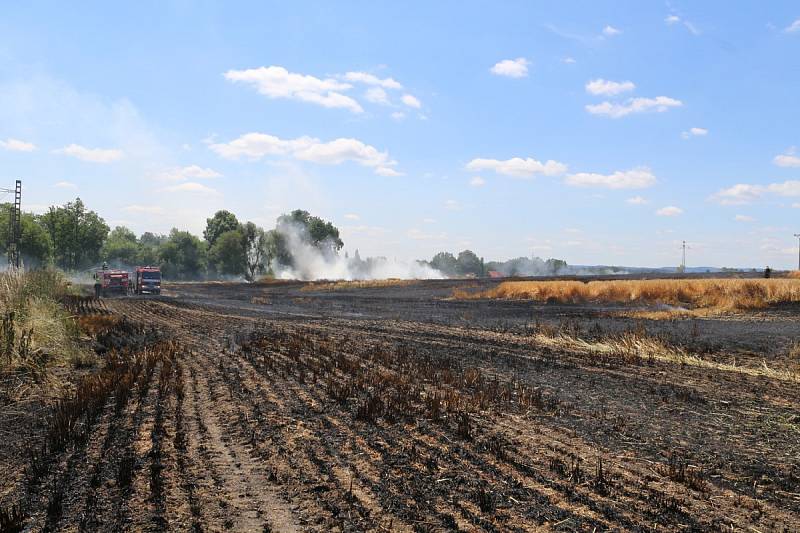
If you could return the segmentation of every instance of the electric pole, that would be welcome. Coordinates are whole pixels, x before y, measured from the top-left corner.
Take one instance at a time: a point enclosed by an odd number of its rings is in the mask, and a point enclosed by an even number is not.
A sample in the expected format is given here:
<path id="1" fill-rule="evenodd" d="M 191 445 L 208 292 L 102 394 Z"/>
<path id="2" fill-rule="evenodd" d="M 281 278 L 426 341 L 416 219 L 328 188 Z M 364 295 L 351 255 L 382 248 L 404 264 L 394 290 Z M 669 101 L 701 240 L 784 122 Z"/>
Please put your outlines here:
<path id="1" fill-rule="evenodd" d="M 19 269 L 20 265 L 19 240 L 21 235 L 20 227 L 21 217 L 21 193 L 22 189 L 21 180 L 16 180 L 14 189 L 0 189 L 0 192 L 10 193 L 14 193 L 14 203 L 10 206 L 11 210 L 9 218 L 9 238 L 7 250 L 8 254 L 8 266 Z"/>
<path id="2" fill-rule="evenodd" d="M 680 269 L 681 273 L 685 273 L 686 269 L 686 240 L 682 241 L 682 256 L 681 265 Z"/>
<path id="3" fill-rule="evenodd" d="M 798 252 L 798 270 L 800 270 L 800 234 L 796 234 L 798 233 L 794 234 L 794 237 L 798 238 L 798 247 L 799 245 Z"/>

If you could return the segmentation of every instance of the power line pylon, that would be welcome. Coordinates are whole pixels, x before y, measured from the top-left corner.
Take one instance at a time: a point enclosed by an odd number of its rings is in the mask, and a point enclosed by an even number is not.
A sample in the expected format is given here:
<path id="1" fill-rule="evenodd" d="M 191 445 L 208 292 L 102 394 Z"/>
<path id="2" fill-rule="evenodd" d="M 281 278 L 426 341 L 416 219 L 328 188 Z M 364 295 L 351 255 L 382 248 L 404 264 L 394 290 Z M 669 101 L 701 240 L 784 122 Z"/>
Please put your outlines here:
<path id="1" fill-rule="evenodd" d="M 9 267 L 16 268 L 20 267 L 19 241 L 21 236 L 21 195 L 22 189 L 21 180 L 16 180 L 14 189 L 0 189 L 0 191 L 14 193 L 14 202 L 11 206 L 11 210 L 9 218 L 9 239 L 7 249 Z"/>

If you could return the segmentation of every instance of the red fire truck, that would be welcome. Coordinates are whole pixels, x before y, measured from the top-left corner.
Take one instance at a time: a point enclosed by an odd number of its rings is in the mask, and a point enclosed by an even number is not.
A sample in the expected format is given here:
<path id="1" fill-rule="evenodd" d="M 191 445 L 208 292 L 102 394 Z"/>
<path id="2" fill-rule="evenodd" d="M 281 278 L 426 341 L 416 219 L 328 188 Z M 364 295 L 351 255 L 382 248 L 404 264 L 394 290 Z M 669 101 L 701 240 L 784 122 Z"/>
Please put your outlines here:
<path id="1" fill-rule="evenodd" d="M 129 274 L 127 271 L 115 269 L 103 269 L 95 272 L 94 278 L 95 280 L 94 289 L 96 297 L 105 297 L 110 294 L 126 295 L 129 289 Z"/>
<path id="2" fill-rule="evenodd" d="M 161 286 L 161 273 L 159 267 L 143 266 L 139 266 L 134 269 L 133 276 L 133 292 L 136 294 L 160 294 Z"/>

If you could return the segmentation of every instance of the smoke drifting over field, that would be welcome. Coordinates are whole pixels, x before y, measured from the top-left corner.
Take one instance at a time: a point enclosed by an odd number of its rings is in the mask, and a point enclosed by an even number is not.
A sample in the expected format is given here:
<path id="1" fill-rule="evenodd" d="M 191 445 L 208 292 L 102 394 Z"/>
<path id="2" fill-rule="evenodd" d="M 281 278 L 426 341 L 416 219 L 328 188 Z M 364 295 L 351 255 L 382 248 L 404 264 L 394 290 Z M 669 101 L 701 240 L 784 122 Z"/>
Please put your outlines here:
<path id="1" fill-rule="evenodd" d="M 282 240 L 279 246 L 282 250 L 272 261 L 270 265 L 276 277 L 283 279 L 316 280 L 326 279 L 335 280 L 366 280 L 396 278 L 401 279 L 440 279 L 445 277 L 441 272 L 425 264 L 415 261 L 409 262 L 392 260 L 382 257 L 361 259 L 357 253 L 351 258 L 337 252 L 335 243 L 329 240 L 313 244 L 306 228 L 299 224 L 285 223 L 279 224 L 276 229 Z"/>

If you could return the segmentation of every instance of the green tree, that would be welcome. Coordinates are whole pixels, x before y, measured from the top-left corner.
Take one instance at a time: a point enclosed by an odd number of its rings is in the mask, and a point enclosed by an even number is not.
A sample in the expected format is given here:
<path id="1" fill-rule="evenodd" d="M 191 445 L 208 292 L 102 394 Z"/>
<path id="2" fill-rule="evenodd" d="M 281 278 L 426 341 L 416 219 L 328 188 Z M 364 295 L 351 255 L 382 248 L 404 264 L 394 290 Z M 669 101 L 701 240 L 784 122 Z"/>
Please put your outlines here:
<path id="1" fill-rule="evenodd" d="M 209 246 L 213 246 L 218 238 L 224 233 L 230 231 L 235 230 L 239 228 L 239 223 L 235 215 L 226 210 L 221 210 L 216 212 L 212 218 L 208 218 L 206 228 L 203 234 L 206 241 L 208 242 Z"/>
<path id="2" fill-rule="evenodd" d="M 470 250 L 465 250 L 460 252 L 457 259 L 458 267 L 458 272 L 463 275 L 483 276 L 483 265 L 481 260 L 475 253 Z"/>
<path id="3" fill-rule="evenodd" d="M 173 228 L 168 237 L 159 248 L 159 255 L 161 262 L 162 274 L 169 279 L 198 279 L 204 276 L 206 265 L 206 248 L 204 243 L 197 237 L 187 232 Z"/>
<path id="4" fill-rule="evenodd" d="M 110 263 L 114 263 L 126 265 L 132 265 L 137 262 L 140 255 L 141 246 L 135 234 L 128 228 L 121 226 L 117 226 L 108 236 L 102 250 L 102 258 Z"/>
<path id="5" fill-rule="evenodd" d="M 343 246 L 339 231 L 332 223 L 315 216 L 310 215 L 307 211 L 301 210 L 294 210 L 289 215 L 285 214 L 278 218 L 277 223 L 277 228 L 280 232 L 284 233 L 293 229 L 300 231 L 300 237 L 319 249 L 324 252 L 337 253 Z"/>
<path id="6" fill-rule="evenodd" d="M 459 267 L 458 266 L 458 261 L 452 253 L 448 252 L 440 252 L 435 255 L 430 262 L 430 266 L 438 270 L 447 276 L 453 276 L 458 274 Z"/>
<path id="7" fill-rule="evenodd" d="M 99 261 L 101 249 L 109 231 L 109 227 L 97 213 L 86 209 L 82 201 L 78 197 L 74 202 L 70 202 L 60 207 L 51 207 L 48 212 L 39 217 L 39 221 L 48 233 L 53 244 L 55 261 L 58 266 L 66 270 L 74 270 L 86 267 Z"/>
<path id="8" fill-rule="evenodd" d="M 223 233 L 215 239 L 215 243 L 209 248 L 208 255 L 210 265 L 212 265 L 217 273 L 225 275 L 243 275 L 246 269 L 244 238 L 242 232 L 238 229 L 234 229 Z"/>
<path id="9" fill-rule="evenodd" d="M 242 228 L 245 256 L 245 274 L 248 281 L 254 281 L 259 274 L 263 274 L 267 271 L 269 258 L 268 240 L 267 233 L 261 228 L 251 222 L 247 222 Z"/>
<path id="10" fill-rule="evenodd" d="M 157 235 L 150 232 L 144 232 L 139 239 L 139 253 L 137 259 L 137 264 L 144 265 L 155 266 L 160 264 L 159 253 L 159 247 L 166 241 L 168 237 L 164 235 Z"/>
<path id="11" fill-rule="evenodd" d="M 25 265 L 30 266 L 46 266 L 52 262 L 53 250 L 52 240 L 46 230 L 39 224 L 35 215 L 22 212 L 20 220 L 20 238 L 18 248 Z M 7 254 L 10 232 L 10 223 L 11 204 L 0 204 L 0 253 Z"/>

